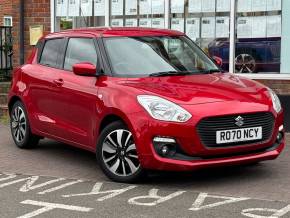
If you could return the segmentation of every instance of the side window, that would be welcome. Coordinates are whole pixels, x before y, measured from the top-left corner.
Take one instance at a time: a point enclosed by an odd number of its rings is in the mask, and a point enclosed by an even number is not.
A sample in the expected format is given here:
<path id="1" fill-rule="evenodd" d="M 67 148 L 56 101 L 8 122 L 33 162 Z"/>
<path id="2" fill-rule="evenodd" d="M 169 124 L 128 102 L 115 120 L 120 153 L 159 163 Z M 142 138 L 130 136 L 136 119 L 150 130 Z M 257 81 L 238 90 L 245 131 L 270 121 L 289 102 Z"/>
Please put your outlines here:
<path id="1" fill-rule="evenodd" d="M 95 46 L 93 39 L 85 38 L 71 38 L 68 43 L 64 64 L 64 69 L 72 71 L 72 66 L 77 63 L 86 62 L 92 63 L 92 64 L 96 65 L 97 63 L 97 54 Z"/>
<path id="2" fill-rule="evenodd" d="M 57 60 L 59 56 L 59 51 L 61 47 L 63 44 L 63 39 L 51 39 L 46 41 L 41 55 L 40 62 L 38 63 L 51 67 L 57 67 Z"/>
<path id="3" fill-rule="evenodd" d="M 63 44 L 63 39 L 52 39 L 46 41 L 42 52 L 40 60 L 40 64 L 41 64 L 52 67 L 57 67 L 57 62 L 59 55 L 59 51 L 61 47 Z"/>
<path id="4" fill-rule="evenodd" d="M 42 47 L 44 42 L 42 41 L 44 40 L 39 40 L 36 45 L 35 48 L 36 46 L 37 52 L 37 61 L 40 62 Z"/>

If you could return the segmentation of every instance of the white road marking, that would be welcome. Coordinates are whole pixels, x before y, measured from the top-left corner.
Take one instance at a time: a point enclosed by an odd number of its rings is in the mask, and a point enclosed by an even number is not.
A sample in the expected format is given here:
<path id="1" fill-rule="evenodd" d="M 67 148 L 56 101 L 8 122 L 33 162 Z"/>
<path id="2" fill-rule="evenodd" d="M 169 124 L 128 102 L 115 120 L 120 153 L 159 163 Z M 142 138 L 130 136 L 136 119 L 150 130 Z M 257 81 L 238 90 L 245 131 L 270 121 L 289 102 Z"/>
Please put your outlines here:
<path id="1" fill-rule="evenodd" d="M 26 214 L 18 217 L 19 218 L 30 218 L 44 213 L 55 209 L 59 209 L 75 211 L 82 212 L 88 212 L 94 209 L 92 208 L 83 207 L 77 206 L 69 205 L 53 203 L 43 202 L 31 200 L 26 200 L 19 203 L 24 204 L 28 204 L 43 207 L 41 208 Z"/>
<path id="2" fill-rule="evenodd" d="M 7 177 L 1 178 L 0 177 L 0 182 L 3 181 L 5 181 L 16 177 L 18 175 L 12 174 L 0 174 L 2 176 L 3 175 Z"/>
<path id="3" fill-rule="evenodd" d="M 281 217 L 290 212 L 290 204 L 285 207 L 281 209 L 276 212 L 275 212 L 274 216 Z"/>
<path id="4" fill-rule="evenodd" d="M 202 210 L 203 209 L 207 209 L 223 205 L 237 202 L 247 200 L 250 198 L 239 198 L 223 196 L 210 195 L 207 193 L 200 193 L 194 203 L 193 203 L 191 208 L 189 208 L 189 210 L 196 211 Z M 220 201 L 215 203 L 204 205 L 202 204 L 204 203 L 206 198 L 214 198 L 221 199 L 224 201 Z"/>
<path id="5" fill-rule="evenodd" d="M 1 188 L 11 185 L 24 181 L 28 180 L 32 177 L 28 177 L 24 178 L 15 180 L 5 183 L 0 184 L 0 188 Z"/>
<path id="6" fill-rule="evenodd" d="M 254 218 L 280 218 L 284 216 L 285 215 L 290 212 L 290 205 L 287 205 L 287 206 L 279 210 L 278 209 L 262 208 L 253 208 L 245 209 L 240 213 L 243 215 L 247 217 Z M 256 212 L 269 212 L 273 214 L 269 216 L 253 214 Z"/>
<path id="7" fill-rule="evenodd" d="M 83 180 L 77 180 L 75 181 L 74 181 L 66 183 L 63 184 L 49 189 L 39 192 L 37 193 L 40 195 L 44 195 L 44 194 L 53 192 L 57 190 L 59 190 L 65 188 L 69 186 L 71 186 L 75 184 L 83 182 Z"/>
<path id="8" fill-rule="evenodd" d="M 254 218 L 278 218 L 273 216 L 268 216 L 260 215 L 252 214 L 252 212 L 269 212 L 274 213 L 278 210 L 275 209 L 263 208 L 251 208 L 247 209 L 244 209 L 241 214 L 247 217 Z"/>
<path id="9" fill-rule="evenodd" d="M 72 194 L 67 195 L 63 195 L 61 196 L 66 198 L 70 197 L 85 196 L 95 195 L 104 194 L 108 194 L 108 195 L 106 195 L 97 199 L 97 201 L 103 201 L 121 194 L 127 191 L 137 187 L 138 186 L 129 186 L 125 188 L 121 189 L 112 190 L 100 191 L 101 187 L 102 187 L 103 183 L 96 183 L 90 192 L 86 193 Z M 107 193 L 111 193 L 109 194 Z"/>
<path id="10" fill-rule="evenodd" d="M 40 188 L 54 183 L 65 180 L 65 178 L 61 178 L 50 180 L 46 182 L 36 185 L 32 185 L 39 179 L 39 176 L 34 176 L 30 177 L 28 181 L 18 190 L 21 192 L 28 192 L 28 191 Z"/>
<path id="11" fill-rule="evenodd" d="M 128 201 L 128 203 L 133 205 L 150 206 L 155 206 L 158 204 L 162 203 L 180 195 L 186 192 L 187 191 L 178 191 L 166 196 L 160 196 L 157 194 L 159 190 L 160 189 L 151 189 L 148 194 L 149 195 L 143 196 L 139 196 L 131 198 Z M 141 199 L 157 199 L 151 202 L 144 203 L 139 201 Z"/>
<path id="12" fill-rule="evenodd" d="M 5 182 L 0 184 L 0 189 L 21 182 L 26 182 L 19 189 L 20 192 L 28 192 L 37 189 L 62 181 L 67 180 L 64 178 L 53 179 L 39 184 L 35 184 L 40 177 L 38 176 L 31 176 L 18 179 L 16 174 L 0 173 L 0 182 Z M 217 207 L 222 205 L 234 203 L 247 200 L 251 198 L 221 196 L 213 195 L 206 193 L 200 193 L 192 205 L 188 210 L 195 211 Z M 132 205 L 150 206 L 154 206 L 172 199 L 181 195 L 188 191 L 178 191 L 165 196 L 158 195 L 159 189 L 154 188 L 149 190 L 148 195 L 129 198 L 128 203 Z M 39 206 L 41 206 L 41 208 L 19 217 L 20 218 L 28 218 L 36 216 L 55 209 L 60 209 L 84 212 L 88 212 L 94 209 L 93 208 L 81 207 L 77 206 L 44 202 L 29 200 L 21 202 L 23 204 L 29 204 Z M 97 181 L 90 192 L 86 193 L 67 194 L 61 196 L 66 198 L 82 196 L 105 195 L 96 199 L 98 201 L 103 201 L 117 196 L 138 186 L 129 186 L 121 189 L 117 189 L 101 191 L 104 184 Z M 241 215 L 252 218 L 281 218 L 290 212 L 290 204 L 281 209 L 263 208 L 250 208 L 242 210 Z M 54 187 L 48 188 L 42 191 L 40 191 L 36 194 L 42 195 L 60 190 L 78 183 L 85 182 L 82 180 L 72 180 Z M 218 202 L 207 204 L 204 202 L 209 198 L 214 198 L 219 200 Z"/>
<path id="13" fill-rule="evenodd" d="M 5 183 L 0 184 L 0 188 L 2 188 L 18 183 L 25 181 L 27 182 L 21 187 L 20 187 L 19 191 L 22 192 L 26 192 L 40 188 L 41 188 L 48 185 L 61 181 L 65 180 L 65 178 L 61 178 L 50 180 L 46 182 L 41 183 L 36 185 L 32 185 L 39 179 L 39 176 L 32 176 L 24 178 L 9 181 Z M 15 175 L 11 175 L 5 178 L 2 178 L 2 182 L 3 181 L 17 177 Z"/>

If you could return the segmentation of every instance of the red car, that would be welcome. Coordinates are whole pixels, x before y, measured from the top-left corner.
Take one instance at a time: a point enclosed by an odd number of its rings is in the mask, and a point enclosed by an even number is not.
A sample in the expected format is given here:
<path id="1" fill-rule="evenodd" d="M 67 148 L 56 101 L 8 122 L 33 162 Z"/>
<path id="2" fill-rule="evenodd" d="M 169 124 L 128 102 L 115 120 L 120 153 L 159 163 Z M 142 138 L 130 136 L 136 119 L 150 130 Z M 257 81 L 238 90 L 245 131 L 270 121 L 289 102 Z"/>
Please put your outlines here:
<path id="1" fill-rule="evenodd" d="M 257 82 L 228 73 L 222 72 L 216 64 L 184 34 L 176 31 L 139 28 L 95 28 L 74 30 L 51 34 L 41 39 L 26 64 L 15 70 L 9 98 L 12 137 L 19 148 L 28 148 L 37 145 L 40 139 L 45 137 L 57 140 L 95 153 L 100 166 L 106 175 L 113 180 L 121 182 L 133 182 L 140 178 L 148 169 L 178 171 L 192 170 L 209 167 L 251 163 L 278 158 L 285 145 L 283 122 L 283 113 L 279 99 L 273 91 Z"/>

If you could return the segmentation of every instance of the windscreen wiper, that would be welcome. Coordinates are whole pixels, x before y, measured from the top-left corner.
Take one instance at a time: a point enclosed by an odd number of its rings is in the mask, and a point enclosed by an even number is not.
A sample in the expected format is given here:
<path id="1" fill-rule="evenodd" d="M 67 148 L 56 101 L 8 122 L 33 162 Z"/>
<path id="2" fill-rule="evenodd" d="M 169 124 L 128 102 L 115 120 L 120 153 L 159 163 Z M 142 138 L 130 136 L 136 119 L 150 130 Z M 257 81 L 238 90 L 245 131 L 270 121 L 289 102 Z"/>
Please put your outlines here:
<path id="1" fill-rule="evenodd" d="M 167 76 L 178 76 L 185 75 L 189 75 L 193 74 L 193 72 L 187 71 L 163 71 L 165 72 L 160 72 L 149 74 L 150 77 L 154 77 Z"/>

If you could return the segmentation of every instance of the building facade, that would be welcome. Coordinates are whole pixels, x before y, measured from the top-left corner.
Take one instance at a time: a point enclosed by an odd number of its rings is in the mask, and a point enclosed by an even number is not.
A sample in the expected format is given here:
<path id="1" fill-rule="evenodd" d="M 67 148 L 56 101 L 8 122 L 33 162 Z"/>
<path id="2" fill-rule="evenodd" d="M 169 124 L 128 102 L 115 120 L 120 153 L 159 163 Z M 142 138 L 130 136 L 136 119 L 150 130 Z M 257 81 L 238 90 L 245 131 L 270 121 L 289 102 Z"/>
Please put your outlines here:
<path id="1" fill-rule="evenodd" d="M 0 6 L 0 26 L 12 26 L 12 2 L 9 0 L 2 0 Z M 9 24 L 9 18 L 11 22 Z"/>
<path id="2" fill-rule="evenodd" d="M 14 51 L 13 62 L 14 66 L 21 64 L 27 57 L 33 47 L 30 43 L 30 33 L 32 25 L 41 25 L 43 29 L 43 34 L 73 28 L 100 26 L 123 26 L 132 27 L 136 26 L 174 29 L 184 32 L 206 52 L 211 56 L 219 56 L 222 60 L 224 70 L 235 73 L 260 81 L 275 90 L 281 97 L 285 107 L 287 108 L 286 119 L 290 120 L 289 108 L 290 82 L 290 57 L 289 53 L 290 47 L 290 1 L 286 0 L 24 0 L 2 0 L 0 7 L 0 20 L 2 25 L 8 25 L 10 16 L 13 30 L 13 46 Z"/>
<path id="3" fill-rule="evenodd" d="M 13 55 L 13 66 L 15 67 L 23 63 L 27 58 L 31 52 L 33 46 L 30 45 L 30 40 L 29 27 L 33 25 L 39 24 L 44 26 L 44 34 L 51 32 L 51 18 L 50 1 L 46 0 L 1 0 L 0 7 L 0 26 L 12 26 Z"/>

